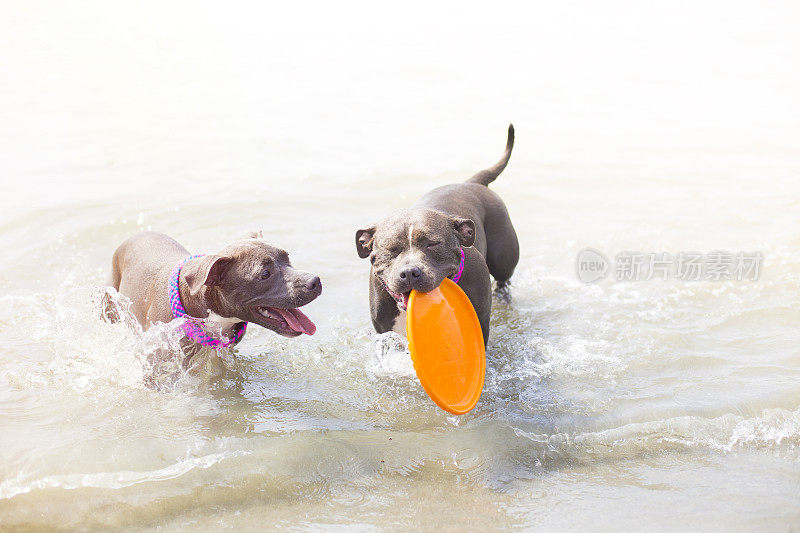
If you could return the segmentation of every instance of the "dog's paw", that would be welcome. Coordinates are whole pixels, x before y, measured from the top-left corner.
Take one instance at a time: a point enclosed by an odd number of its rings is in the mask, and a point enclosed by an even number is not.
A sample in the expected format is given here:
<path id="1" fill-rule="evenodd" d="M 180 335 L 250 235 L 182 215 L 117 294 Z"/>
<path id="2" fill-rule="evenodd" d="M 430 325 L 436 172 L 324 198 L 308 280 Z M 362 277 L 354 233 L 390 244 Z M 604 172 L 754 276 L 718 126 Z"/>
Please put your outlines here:
<path id="1" fill-rule="evenodd" d="M 497 281 L 495 287 L 494 296 L 499 300 L 505 303 L 511 303 L 512 297 L 510 287 L 510 280 L 502 281 Z"/>

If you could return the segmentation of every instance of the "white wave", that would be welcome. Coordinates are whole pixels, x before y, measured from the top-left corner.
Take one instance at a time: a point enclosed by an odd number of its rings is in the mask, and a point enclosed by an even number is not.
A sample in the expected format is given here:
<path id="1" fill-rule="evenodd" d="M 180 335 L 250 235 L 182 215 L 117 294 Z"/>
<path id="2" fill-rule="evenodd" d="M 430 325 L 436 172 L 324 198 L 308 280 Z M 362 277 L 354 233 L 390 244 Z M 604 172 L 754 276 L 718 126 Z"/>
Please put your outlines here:
<path id="1" fill-rule="evenodd" d="M 67 291 L 56 297 L 52 295 L 9 296 L 0 299 L 0 320 L 7 314 L 13 319 L 38 324 L 34 330 L 36 342 L 54 354 L 46 363 L 18 368 L 9 372 L 9 378 L 17 386 L 24 387 L 46 383 L 57 388 L 66 387 L 84 394 L 92 389 L 115 387 L 142 389 L 147 383 L 160 389 L 174 390 L 193 381 L 181 365 L 182 360 L 180 320 L 165 324 L 157 324 L 144 331 L 130 311 L 130 300 L 109 287 L 81 286 Z M 116 316 L 115 322 L 107 321 L 103 316 L 110 308 Z"/>
<path id="2" fill-rule="evenodd" d="M 538 443 L 546 444 L 551 451 L 594 455 L 598 453 L 617 453 L 623 450 L 633 452 L 659 449 L 659 444 L 667 443 L 685 447 L 702 447 L 725 453 L 748 447 L 772 449 L 787 445 L 792 448 L 800 443 L 800 409 L 792 411 L 780 408 L 764 409 L 759 417 L 746 418 L 732 413 L 713 418 L 706 418 L 695 416 L 683 416 L 646 422 L 633 423 L 600 431 L 575 434 L 557 433 L 552 435 L 527 432 L 518 428 L 512 428 L 516 435 Z"/>
<path id="3" fill-rule="evenodd" d="M 409 352 L 406 338 L 394 332 L 388 332 L 383 334 L 374 334 L 372 339 L 373 351 L 373 357 L 366 361 L 366 370 L 376 376 L 385 376 L 406 377 L 415 375 L 413 363 Z"/>
<path id="4" fill-rule="evenodd" d="M 242 451 L 222 452 L 196 457 L 187 457 L 171 465 L 157 470 L 140 472 L 132 471 L 105 472 L 86 474 L 72 474 L 48 476 L 27 482 L 21 481 L 25 476 L 19 474 L 14 478 L 8 479 L 0 483 L 0 499 L 7 499 L 39 489 L 54 488 L 69 490 L 81 488 L 96 488 L 119 489 L 142 483 L 163 481 L 176 478 L 196 469 L 206 469 L 228 458 L 232 458 L 251 454 L 249 451 Z"/>

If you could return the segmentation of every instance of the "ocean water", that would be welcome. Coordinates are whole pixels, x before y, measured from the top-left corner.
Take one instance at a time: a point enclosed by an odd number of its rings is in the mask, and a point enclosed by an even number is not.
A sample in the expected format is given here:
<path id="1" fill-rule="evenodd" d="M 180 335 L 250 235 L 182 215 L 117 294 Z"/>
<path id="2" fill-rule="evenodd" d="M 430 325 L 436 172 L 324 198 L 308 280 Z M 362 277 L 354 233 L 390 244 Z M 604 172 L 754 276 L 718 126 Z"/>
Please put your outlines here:
<path id="1" fill-rule="evenodd" d="M 800 137 L 799 7 L 791 2 L 633 3 L 577 2 L 490 5 L 480 10 L 461 5 L 231 5 L 199 3 L 24 2 L 0 6 L 0 490 L 0 529 L 243 529 L 478 530 L 514 528 L 546 530 L 791 530 L 800 527 Z M 403 337 L 372 331 L 367 304 L 368 263 L 354 253 L 354 231 L 411 202 L 432 187 L 465 179 L 500 158 L 509 121 L 516 126 L 517 142 L 508 168 L 491 187 L 505 199 L 520 238 L 521 256 L 508 299 L 495 298 L 484 392 L 474 412 L 452 417 L 430 402 L 415 376 Z M 101 321 L 99 307 L 115 246 L 145 228 L 168 233 L 195 252 L 213 252 L 248 231 L 261 229 L 269 241 L 288 250 L 295 265 L 323 277 L 324 294 L 304 309 L 319 327 L 315 336 L 289 340 L 253 326 L 236 350 L 210 359 L 194 374 L 159 368 L 168 390 L 147 388 L 147 351 L 176 342 L 170 325 L 142 331 Z M 590 247 L 612 260 L 627 253 L 741 252 L 762 254 L 758 280 L 618 280 L 616 269 L 596 284 L 578 280 L 575 256 Z"/>

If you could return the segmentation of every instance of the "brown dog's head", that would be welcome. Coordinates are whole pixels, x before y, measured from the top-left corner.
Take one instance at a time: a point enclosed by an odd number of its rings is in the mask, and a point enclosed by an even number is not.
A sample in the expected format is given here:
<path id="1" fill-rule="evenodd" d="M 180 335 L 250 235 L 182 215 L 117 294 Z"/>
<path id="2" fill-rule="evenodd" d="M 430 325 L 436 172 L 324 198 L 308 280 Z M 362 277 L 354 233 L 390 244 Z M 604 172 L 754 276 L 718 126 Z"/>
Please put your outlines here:
<path id="1" fill-rule="evenodd" d="M 419 208 L 394 213 L 375 226 L 357 231 L 355 236 L 358 255 L 362 258 L 369 257 L 373 271 L 389 294 L 396 300 L 401 309 L 406 309 L 411 289 L 427 293 L 439 286 L 444 278 L 454 276 L 458 271 L 461 258 L 461 247 L 471 247 L 475 240 L 475 225 L 473 220 L 451 216 L 436 210 Z"/>
<path id="2" fill-rule="evenodd" d="M 321 294 L 322 286 L 319 276 L 293 269 L 286 251 L 270 245 L 260 238 L 260 232 L 226 246 L 219 254 L 205 256 L 187 264 L 182 273 L 191 293 L 196 294 L 204 290 L 208 310 L 222 317 L 228 317 L 254 323 L 288 337 L 314 333 L 316 328 L 312 321 L 297 308 L 307 304 Z"/>

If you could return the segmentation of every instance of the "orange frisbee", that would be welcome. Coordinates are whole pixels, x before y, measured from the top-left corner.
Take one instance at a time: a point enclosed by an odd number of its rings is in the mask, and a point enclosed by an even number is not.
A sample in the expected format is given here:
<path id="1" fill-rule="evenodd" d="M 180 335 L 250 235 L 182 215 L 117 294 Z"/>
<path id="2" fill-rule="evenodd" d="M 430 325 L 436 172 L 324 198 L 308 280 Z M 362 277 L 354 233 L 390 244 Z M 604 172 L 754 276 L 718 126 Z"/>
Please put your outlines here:
<path id="1" fill-rule="evenodd" d="M 469 412 L 476 404 L 482 392 L 485 375 L 485 349 L 479 320 L 468 297 L 458 285 L 446 278 L 438 288 L 426 293 L 412 291 L 407 305 L 406 326 L 409 349 L 418 378 L 429 397 L 440 407 L 446 411 L 459 415 Z"/>

